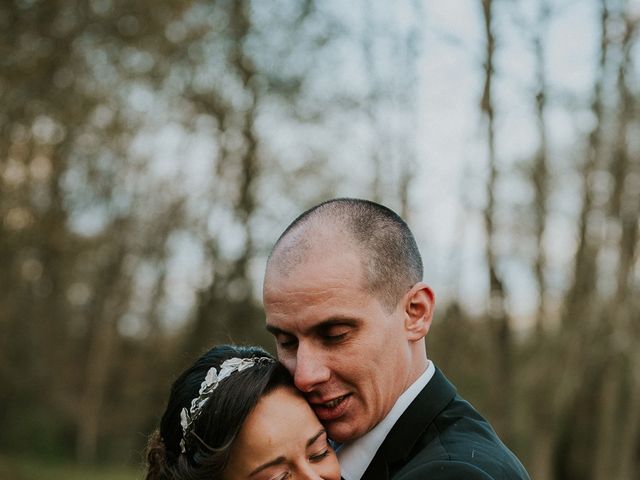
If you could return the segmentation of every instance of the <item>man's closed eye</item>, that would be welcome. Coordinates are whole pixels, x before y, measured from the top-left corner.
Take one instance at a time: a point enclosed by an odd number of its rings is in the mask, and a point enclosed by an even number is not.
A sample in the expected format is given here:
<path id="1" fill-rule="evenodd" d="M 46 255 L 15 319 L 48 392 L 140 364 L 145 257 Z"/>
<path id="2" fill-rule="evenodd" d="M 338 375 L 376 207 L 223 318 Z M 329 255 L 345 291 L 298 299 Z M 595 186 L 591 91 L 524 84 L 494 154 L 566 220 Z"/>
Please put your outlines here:
<path id="1" fill-rule="evenodd" d="M 282 349 L 286 350 L 290 350 L 296 347 L 297 345 L 297 339 L 294 337 L 284 337 L 282 338 L 278 338 L 277 340 L 278 346 Z"/>

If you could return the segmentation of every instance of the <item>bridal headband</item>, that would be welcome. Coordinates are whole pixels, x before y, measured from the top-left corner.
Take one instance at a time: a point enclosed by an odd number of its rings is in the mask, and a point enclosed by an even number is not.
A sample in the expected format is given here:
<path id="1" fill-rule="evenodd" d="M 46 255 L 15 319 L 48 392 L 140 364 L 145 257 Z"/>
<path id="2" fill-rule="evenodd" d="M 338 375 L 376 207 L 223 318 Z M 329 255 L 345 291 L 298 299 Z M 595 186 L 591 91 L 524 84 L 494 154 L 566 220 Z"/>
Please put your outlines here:
<path id="1" fill-rule="evenodd" d="M 221 365 L 219 373 L 215 367 L 211 367 L 208 371 L 200 387 L 198 396 L 191 401 L 190 409 L 182 408 L 180 416 L 183 435 L 180 442 L 181 452 L 185 454 L 186 450 L 185 440 L 190 430 L 214 391 L 224 379 L 229 377 L 232 373 L 242 371 L 259 363 L 272 363 L 276 361 L 268 357 L 257 357 L 241 358 L 236 357 L 225 360 Z"/>

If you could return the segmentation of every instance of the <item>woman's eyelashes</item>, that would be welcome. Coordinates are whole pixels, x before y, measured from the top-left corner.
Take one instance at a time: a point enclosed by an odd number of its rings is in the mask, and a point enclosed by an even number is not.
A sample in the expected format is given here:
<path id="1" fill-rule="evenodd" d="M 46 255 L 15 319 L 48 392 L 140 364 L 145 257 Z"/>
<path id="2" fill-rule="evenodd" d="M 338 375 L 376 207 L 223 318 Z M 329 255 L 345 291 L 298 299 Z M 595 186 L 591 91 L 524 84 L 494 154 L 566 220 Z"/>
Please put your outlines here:
<path id="1" fill-rule="evenodd" d="M 291 473 L 290 471 L 286 471 L 279 474 L 271 479 L 269 480 L 286 480 L 290 478 L 291 477 Z"/>
<path id="2" fill-rule="evenodd" d="M 322 430 L 316 435 L 315 439 L 311 440 L 307 447 L 312 451 L 308 458 L 310 463 L 316 463 L 320 462 L 329 456 L 333 451 L 328 443 L 326 431 Z"/>
<path id="3" fill-rule="evenodd" d="M 321 462 L 334 452 L 332 450 L 327 444 L 322 450 L 312 454 L 308 456 L 308 462 L 314 464 Z M 286 471 L 281 471 L 268 475 L 264 480 L 287 480 L 292 478 L 292 468 L 287 467 Z"/>
<path id="4" fill-rule="evenodd" d="M 321 452 L 314 454 L 309 457 L 309 461 L 315 463 L 322 461 L 325 458 L 330 454 L 330 450 L 327 448 Z"/>

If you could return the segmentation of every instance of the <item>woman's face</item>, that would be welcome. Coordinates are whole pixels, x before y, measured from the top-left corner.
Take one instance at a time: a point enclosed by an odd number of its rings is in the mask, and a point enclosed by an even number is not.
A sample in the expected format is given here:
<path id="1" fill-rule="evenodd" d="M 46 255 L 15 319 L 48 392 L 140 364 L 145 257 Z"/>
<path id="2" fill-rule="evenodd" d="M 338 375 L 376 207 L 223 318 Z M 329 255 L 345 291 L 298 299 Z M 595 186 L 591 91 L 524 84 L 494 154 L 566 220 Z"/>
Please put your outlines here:
<path id="1" fill-rule="evenodd" d="M 224 473 L 225 480 L 282 480 L 305 479 L 340 480 L 340 472 L 337 459 L 327 440 L 326 432 L 303 397 L 293 389 L 281 387 L 262 397 L 254 410 L 248 417 L 241 429 L 231 451 L 230 460 Z"/>

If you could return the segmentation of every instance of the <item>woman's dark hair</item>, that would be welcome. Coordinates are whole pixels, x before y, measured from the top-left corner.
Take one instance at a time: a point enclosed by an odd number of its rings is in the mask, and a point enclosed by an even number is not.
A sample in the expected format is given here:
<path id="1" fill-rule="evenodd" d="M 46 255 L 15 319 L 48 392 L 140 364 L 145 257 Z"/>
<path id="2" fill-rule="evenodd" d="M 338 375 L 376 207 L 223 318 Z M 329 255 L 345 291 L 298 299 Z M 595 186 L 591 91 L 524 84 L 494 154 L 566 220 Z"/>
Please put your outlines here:
<path id="1" fill-rule="evenodd" d="M 228 345 L 221 345 L 213 348 L 203 355 L 176 379 L 172 386 L 167 406 L 158 430 L 150 436 L 146 452 L 147 460 L 146 480 L 220 480 L 229 459 L 231 447 L 247 417 L 256 406 L 261 397 L 278 387 L 293 385 L 292 378 L 285 368 L 276 361 L 270 362 L 258 361 L 251 367 L 233 373 L 222 381 L 214 391 L 184 438 L 186 451 L 182 453 L 180 443 L 183 438 L 180 415 L 183 408 L 189 409 L 194 398 L 198 397 L 200 386 L 210 368 L 214 367 L 219 371 L 222 363 L 231 358 L 273 357 L 259 347 L 244 347 Z"/>

